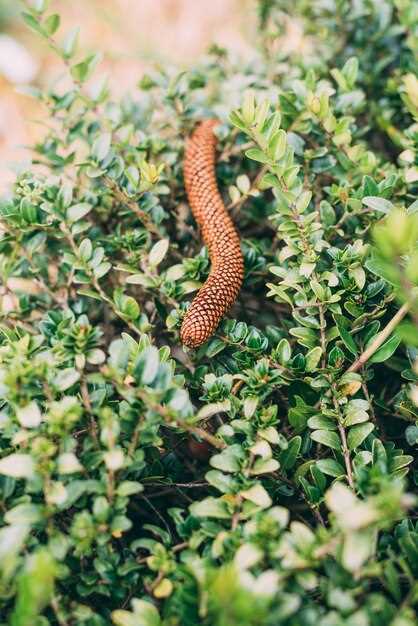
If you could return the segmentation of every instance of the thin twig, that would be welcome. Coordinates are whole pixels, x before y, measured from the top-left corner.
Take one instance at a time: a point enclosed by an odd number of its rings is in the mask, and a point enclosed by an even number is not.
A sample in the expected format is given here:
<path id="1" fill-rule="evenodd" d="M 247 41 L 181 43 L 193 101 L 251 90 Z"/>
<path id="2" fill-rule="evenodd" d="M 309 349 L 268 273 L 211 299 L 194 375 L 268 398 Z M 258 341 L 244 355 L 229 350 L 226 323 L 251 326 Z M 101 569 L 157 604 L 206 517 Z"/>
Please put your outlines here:
<path id="1" fill-rule="evenodd" d="M 129 208 L 138 218 L 149 232 L 158 237 L 161 238 L 161 234 L 146 212 L 140 209 L 136 201 L 128 196 L 111 178 L 106 176 L 104 180 L 106 184 L 113 193 L 115 198 L 117 199 L 119 203 Z"/>
<path id="2" fill-rule="evenodd" d="M 88 388 L 86 380 L 82 377 L 80 388 L 83 405 L 85 409 L 89 415 L 90 419 L 90 433 L 97 447 L 99 443 L 98 441 L 97 426 L 93 412 L 89 395 Z"/>
<path id="3" fill-rule="evenodd" d="M 157 402 L 153 402 L 147 393 L 140 390 L 137 391 L 138 395 L 142 401 L 161 416 L 168 424 L 174 423 L 185 431 L 196 436 L 205 441 L 215 448 L 221 450 L 227 447 L 223 441 L 200 427 L 192 425 L 181 419 L 172 415 L 166 407 Z"/>
<path id="4" fill-rule="evenodd" d="M 227 447 L 225 443 L 222 440 L 201 428 L 200 427 L 192 426 L 181 420 L 175 419 L 176 423 L 182 428 L 190 433 L 207 442 L 213 447 L 217 449 L 221 450 Z"/>
<path id="5" fill-rule="evenodd" d="M 321 367 L 324 369 L 326 366 L 326 338 L 325 334 L 326 324 L 323 305 L 321 304 L 318 309 L 319 313 L 320 323 L 320 337 L 322 353 L 321 360 Z"/>
<path id="6" fill-rule="evenodd" d="M 332 393 L 332 397 L 335 410 L 337 414 L 338 422 L 338 428 L 342 444 L 342 449 L 348 482 L 351 489 L 355 492 L 355 486 L 351 461 L 350 452 L 347 443 L 346 432 L 344 427 L 342 423 L 342 418 L 340 408 L 336 394 L 336 390 L 333 384 L 331 389 Z"/>
<path id="7" fill-rule="evenodd" d="M 342 448 L 344 459 L 347 475 L 348 482 L 352 490 L 355 491 L 355 487 L 352 470 L 350 454 L 347 444 L 346 434 L 344 426 L 342 424 L 338 424 L 338 428 L 340 435 L 342 443 Z"/>

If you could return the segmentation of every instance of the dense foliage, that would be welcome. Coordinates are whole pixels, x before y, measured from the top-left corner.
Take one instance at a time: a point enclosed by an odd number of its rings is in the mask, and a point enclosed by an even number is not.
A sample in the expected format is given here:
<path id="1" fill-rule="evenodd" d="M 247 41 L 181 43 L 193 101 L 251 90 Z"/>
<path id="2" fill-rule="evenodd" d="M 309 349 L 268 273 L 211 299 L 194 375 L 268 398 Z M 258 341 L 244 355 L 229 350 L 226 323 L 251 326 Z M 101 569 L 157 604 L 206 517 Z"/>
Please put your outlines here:
<path id="1" fill-rule="evenodd" d="M 217 45 L 187 73 L 168 67 L 140 79 L 138 92 L 117 101 L 111 97 L 105 81 L 95 78 L 100 55 L 78 53 L 76 30 L 62 37 L 59 17 L 39 0 L 27 6 L 23 19 L 62 58 L 65 76 L 46 90 L 30 90 L 50 111 L 45 137 L 33 149 L 32 165 L 19 173 L 12 193 L 1 202 L 0 471 L 0 620 L 13 626 L 178 626 L 379 626 L 414 626 L 418 599 L 418 529 L 414 512 L 417 473 L 413 464 L 418 442 L 417 382 L 418 189 L 418 7 L 414 0 L 291 0 L 261 0 L 253 5 L 260 29 L 252 58 L 237 61 Z M 183 350 L 177 333 L 191 297 L 207 276 L 210 264 L 187 205 L 182 176 L 183 142 L 197 120 L 210 116 L 220 118 L 218 182 L 242 237 L 246 278 L 238 301 L 213 338 L 197 351 Z M 284 46 L 289 14 L 304 33 L 298 46 Z"/>

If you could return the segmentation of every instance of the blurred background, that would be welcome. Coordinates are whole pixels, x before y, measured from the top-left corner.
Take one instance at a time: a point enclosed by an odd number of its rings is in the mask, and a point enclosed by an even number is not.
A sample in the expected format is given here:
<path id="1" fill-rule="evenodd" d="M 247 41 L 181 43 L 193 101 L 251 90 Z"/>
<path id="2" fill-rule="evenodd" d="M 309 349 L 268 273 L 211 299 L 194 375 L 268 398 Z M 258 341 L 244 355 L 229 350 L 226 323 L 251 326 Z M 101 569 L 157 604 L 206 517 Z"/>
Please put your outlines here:
<path id="1" fill-rule="evenodd" d="M 98 73 L 108 74 L 113 93 L 120 95 L 135 88 L 142 73 L 160 63 L 174 63 L 186 68 L 214 42 L 244 56 L 250 49 L 249 43 L 254 36 L 256 21 L 256 3 L 252 0 L 70 0 L 53 0 L 49 8 L 61 15 L 61 26 L 56 36 L 58 40 L 74 27 L 80 26 L 79 49 L 85 52 L 100 51 L 105 54 Z M 25 6 L 18 0 L 0 0 L 0 194 L 14 178 L 12 164 L 30 158 L 25 146 L 33 143 L 43 131 L 44 110 L 37 101 L 19 92 L 21 86 L 30 83 L 45 86 L 62 72 L 62 64 L 41 40 L 25 26 L 19 14 Z"/>

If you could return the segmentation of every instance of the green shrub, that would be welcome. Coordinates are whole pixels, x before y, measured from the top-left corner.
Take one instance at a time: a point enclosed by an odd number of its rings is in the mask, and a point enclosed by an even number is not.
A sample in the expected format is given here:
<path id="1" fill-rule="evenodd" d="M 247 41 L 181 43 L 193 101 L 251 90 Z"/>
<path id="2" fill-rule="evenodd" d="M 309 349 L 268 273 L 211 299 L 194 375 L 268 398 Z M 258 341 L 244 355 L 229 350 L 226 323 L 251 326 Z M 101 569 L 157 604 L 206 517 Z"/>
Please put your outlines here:
<path id="1" fill-rule="evenodd" d="M 27 9 L 23 19 L 63 60 L 73 84 L 30 92 L 50 111 L 45 138 L 33 148 L 33 165 L 18 175 L 12 194 L 1 202 L 0 477 L 0 595 L 2 621 L 13 626 L 159 626 L 279 626 L 414 626 L 418 596 L 418 529 L 413 508 L 417 474 L 412 465 L 417 444 L 418 258 L 417 146 L 418 130 L 418 9 L 414 0 L 258 1 L 259 38 L 252 57 L 238 62 L 216 45 L 201 62 L 185 73 L 168 68 L 141 78 L 138 92 L 120 100 L 112 100 L 105 81 L 91 79 L 100 56 L 78 54 L 76 31 L 61 37 L 60 20 L 38 1 Z M 220 118 L 217 180 L 242 237 L 246 279 L 238 301 L 213 338 L 196 351 L 183 351 L 177 333 L 191 296 L 209 274 L 209 260 L 189 211 L 182 178 L 183 143 L 196 121 L 210 115 Z M 284 53 L 279 38 L 286 29 L 288 13 L 305 33 L 300 47 Z"/>

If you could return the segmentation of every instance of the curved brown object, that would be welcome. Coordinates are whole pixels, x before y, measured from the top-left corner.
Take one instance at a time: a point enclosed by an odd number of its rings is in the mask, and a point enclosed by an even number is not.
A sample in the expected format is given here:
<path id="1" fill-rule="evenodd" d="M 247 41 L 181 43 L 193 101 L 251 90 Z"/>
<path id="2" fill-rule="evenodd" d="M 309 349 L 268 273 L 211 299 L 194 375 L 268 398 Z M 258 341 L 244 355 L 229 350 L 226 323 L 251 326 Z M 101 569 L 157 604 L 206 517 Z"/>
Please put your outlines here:
<path id="1" fill-rule="evenodd" d="M 215 119 L 201 122 L 186 144 L 184 166 L 185 185 L 189 202 L 194 216 L 201 230 L 203 239 L 208 248 L 212 266 L 209 276 L 193 301 L 184 318 L 180 332 L 181 341 L 188 347 L 196 347 L 202 344 L 213 334 L 222 318 L 235 300 L 242 284 L 244 267 L 239 237 L 231 219 L 226 210 L 217 187 L 215 172 L 215 152 L 217 140 L 213 130 L 219 122 Z"/>

